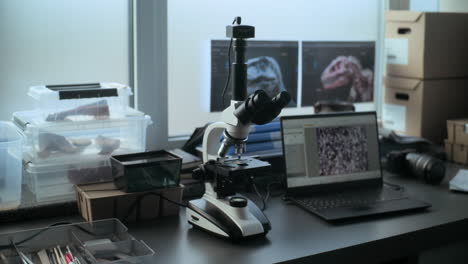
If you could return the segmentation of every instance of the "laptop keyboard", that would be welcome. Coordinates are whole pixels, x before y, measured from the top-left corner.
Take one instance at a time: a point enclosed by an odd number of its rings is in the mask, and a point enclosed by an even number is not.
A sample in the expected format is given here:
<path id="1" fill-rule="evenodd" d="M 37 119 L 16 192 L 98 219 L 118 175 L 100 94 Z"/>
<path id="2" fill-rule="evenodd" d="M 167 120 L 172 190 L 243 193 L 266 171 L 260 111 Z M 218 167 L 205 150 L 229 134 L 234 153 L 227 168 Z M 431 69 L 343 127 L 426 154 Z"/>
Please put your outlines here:
<path id="1" fill-rule="evenodd" d="M 381 189 L 373 190 L 364 190 L 353 192 L 348 192 L 340 194 L 336 193 L 332 195 L 317 196 L 311 197 L 296 197 L 292 199 L 296 202 L 305 207 L 312 210 L 321 210 L 333 208 L 350 207 L 359 207 L 377 203 L 378 202 L 401 199 L 406 197 L 403 191 L 388 187 L 384 187 Z"/>

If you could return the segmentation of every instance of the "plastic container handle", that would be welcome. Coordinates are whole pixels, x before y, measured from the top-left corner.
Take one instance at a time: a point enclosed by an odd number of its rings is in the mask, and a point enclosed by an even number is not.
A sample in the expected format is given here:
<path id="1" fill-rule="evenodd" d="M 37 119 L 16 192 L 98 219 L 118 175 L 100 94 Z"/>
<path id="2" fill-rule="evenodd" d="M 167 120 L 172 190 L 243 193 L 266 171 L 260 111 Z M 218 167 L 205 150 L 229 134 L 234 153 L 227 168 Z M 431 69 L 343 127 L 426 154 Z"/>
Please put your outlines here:
<path id="1" fill-rule="evenodd" d="M 397 93 L 396 92 L 395 97 L 397 100 L 408 101 L 409 99 L 409 95 L 405 93 Z"/>
<path id="2" fill-rule="evenodd" d="M 409 28 L 398 28 L 398 30 L 397 30 L 399 35 L 407 35 L 411 33 L 411 29 Z"/>
<path id="3" fill-rule="evenodd" d="M 91 83 L 89 84 L 80 84 L 58 85 L 46 85 L 46 88 L 55 91 L 59 93 L 59 100 L 74 99 L 92 98 L 111 97 L 117 97 L 118 93 L 117 88 L 106 88 L 102 87 L 100 83 Z"/>

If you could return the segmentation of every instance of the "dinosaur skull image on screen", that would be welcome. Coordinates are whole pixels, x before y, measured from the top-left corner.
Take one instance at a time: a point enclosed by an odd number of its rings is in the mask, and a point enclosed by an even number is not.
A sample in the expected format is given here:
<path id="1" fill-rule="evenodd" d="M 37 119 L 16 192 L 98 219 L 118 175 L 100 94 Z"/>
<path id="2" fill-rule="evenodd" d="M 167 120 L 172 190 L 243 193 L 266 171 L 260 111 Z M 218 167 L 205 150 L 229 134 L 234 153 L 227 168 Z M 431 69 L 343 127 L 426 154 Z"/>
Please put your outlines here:
<path id="1" fill-rule="evenodd" d="M 358 59 L 353 56 L 338 56 L 328 65 L 322 73 L 321 78 L 324 90 L 332 90 L 346 87 L 350 87 L 348 100 L 352 102 L 363 102 L 372 100 L 373 90 L 373 72 L 369 69 L 363 69 Z"/>
<path id="2" fill-rule="evenodd" d="M 259 89 L 263 90 L 267 93 L 269 97 L 273 97 L 282 91 L 286 91 L 284 85 L 281 71 L 280 67 L 278 63 L 274 58 L 267 56 L 259 56 L 261 57 L 250 58 L 246 63 L 248 68 L 247 71 L 247 93 L 250 94 L 254 93 L 255 91 Z"/>

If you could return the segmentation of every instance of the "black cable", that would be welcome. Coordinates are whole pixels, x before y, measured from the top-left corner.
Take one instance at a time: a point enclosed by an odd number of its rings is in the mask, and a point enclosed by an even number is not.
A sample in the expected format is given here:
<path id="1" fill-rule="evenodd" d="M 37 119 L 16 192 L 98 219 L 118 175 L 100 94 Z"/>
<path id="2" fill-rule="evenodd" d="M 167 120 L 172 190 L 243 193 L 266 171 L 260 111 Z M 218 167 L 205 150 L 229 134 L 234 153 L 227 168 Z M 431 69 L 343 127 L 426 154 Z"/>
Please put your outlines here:
<path id="1" fill-rule="evenodd" d="M 187 205 L 170 199 L 159 193 L 153 192 L 148 192 L 138 197 L 131 205 L 127 213 L 123 219 L 121 220 L 124 222 L 126 221 L 131 214 L 137 207 L 138 204 L 140 204 L 142 199 L 150 195 L 152 195 L 160 197 L 162 199 L 177 205 L 181 207 L 187 208 L 188 207 Z M 112 189 L 90 190 L 93 191 L 113 191 L 123 189 L 121 188 L 117 189 Z"/>
<path id="2" fill-rule="evenodd" d="M 268 197 L 278 197 L 285 194 L 285 189 L 283 187 L 285 186 L 280 182 L 274 182 L 270 183 L 267 187 L 270 192 L 270 196 Z M 276 193 L 272 193 L 271 190 L 271 186 L 274 186 L 272 185 L 277 185 L 282 188 L 280 189 Z"/>
<path id="3" fill-rule="evenodd" d="M 222 97 L 222 101 L 223 111 L 225 108 L 225 94 L 227 89 L 229 85 L 231 73 L 231 53 L 233 38 L 231 38 L 228 51 L 228 74 L 224 89 L 223 88 Z"/>
<path id="4" fill-rule="evenodd" d="M 20 241 L 15 243 L 12 240 L 11 243 L 8 245 L 1 245 L 0 247 L 0 251 L 3 250 L 12 248 L 13 243 L 14 244 L 17 246 L 19 246 L 33 239 L 53 227 L 62 225 L 72 225 L 72 228 L 73 227 L 77 228 L 86 233 L 90 235 L 92 235 L 96 236 L 96 234 L 80 226 L 73 226 L 72 224 L 74 223 L 68 222 L 59 222 L 50 225 L 34 234 Z"/>
<path id="5" fill-rule="evenodd" d="M 394 190 L 403 192 L 404 191 L 404 187 L 399 185 L 390 183 L 386 181 L 383 181 L 383 183 L 393 188 Z"/>
<path id="6" fill-rule="evenodd" d="M 263 212 L 266 208 L 266 199 L 262 196 L 258 190 L 258 188 L 257 188 L 255 183 L 252 183 L 254 190 L 262 202 L 262 207 L 261 209 Z"/>
<path id="7" fill-rule="evenodd" d="M 127 213 L 123 219 L 122 220 L 124 223 L 141 202 L 142 199 L 148 196 L 157 196 L 161 198 L 162 199 L 177 205 L 181 207 L 187 208 L 188 207 L 187 204 L 184 204 L 170 199 L 159 193 L 153 192 L 148 192 L 138 197 L 131 205 Z"/>
<path id="8" fill-rule="evenodd" d="M 10 237 L 9 242 L 10 240 L 10 248 L 12 248 L 17 252 L 15 253 L 19 256 L 23 263 L 26 261 L 22 258 L 24 257 L 20 255 L 20 252 L 17 246 Z"/>
<path id="9" fill-rule="evenodd" d="M 256 184 L 255 183 L 254 178 L 252 175 L 250 178 L 252 186 L 257 196 L 262 202 L 262 206 L 261 210 L 263 211 L 266 210 L 268 201 L 271 196 L 271 187 L 274 185 L 281 185 L 281 183 L 280 179 L 278 179 L 277 175 L 273 174 L 267 174 L 269 173 L 263 175 L 265 176 L 269 176 L 273 177 L 275 181 L 266 184 L 265 189 L 266 193 L 264 197 L 261 194 Z M 279 195 L 280 195 L 284 193 L 282 191 Z M 274 197 L 278 195 L 273 195 Z"/>
<path id="10" fill-rule="evenodd" d="M 52 227 L 62 225 L 71 224 L 66 222 L 65 222 L 61 222 L 59 223 L 55 223 L 51 225 L 50 225 L 44 229 L 43 229 L 32 235 L 16 243 L 12 242 L 8 245 L 4 245 L 0 246 L 0 250 L 8 249 L 12 248 L 12 245 L 13 243 L 18 246 L 28 241 L 29 241 L 38 236 L 44 232 L 49 230 Z"/>
<path id="11" fill-rule="evenodd" d="M 175 204 L 181 207 L 187 208 L 188 206 L 187 204 L 181 203 L 170 199 L 160 194 L 156 193 L 154 194 L 156 194 L 162 199 L 174 204 Z"/>
<path id="12" fill-rule="evenodd" d="M 228 50 L 228 76 L 226 81 L 225 86 L 222 93 L 222 101 L 223 111 L 225 107 L 225 95 L 227 88 L 229 85 L 231 74 L 231 54 L 233 38 L 231 38 Z M 233 24 L 237 21 L 237 17 L 235 17 L 232 23 Z"/>
<path id="13" fill-rule="evenodd" d="M 267 189 L 267 192 L 265 198 L 265 203 L 267 203 L 269 199 L 271 192 L 271 186 L 278 183 L 275 182 L 274 182 L 267 184 L 266 191 Z"/>
<path id="14" fill-rule="evenodd" d="M 267 183 L 266 190 L 266 194 L 264 198 L 262 196 L 262 201 L 264 205 L 263 209 L 262 210 L 263 212 L 266 208 L 268 203 L 268 201 L 272 196 L 275 197 L 285 194 L 284 193 L 282 190 L 279 194 L 273 195 L 271 193 L 271 187 L 274 185 L 281 185 L 281 183 L 279 182 L 272 182 L 268 184 Z M 254 189 L 256 189 L 255 185 L 254 184 Z M 259 196 L 258 191 L 256 191 Z M 260 195 L 259 197 L 261 197 Z"/>
<path id="15" fill-rule="evenodd" d="M 284 194 L 284 189 L 280 192 L 276 194 L 271 195 L 271 186 L 276 185 L 281 186 L 282 188 L 283 184 L 281 178 L 278 178 L 282 176 L 281 175 L 270 173 L 264 173 L 263 176 L 267 176 L 273 178 L 274 180 L 266 185 L 267 196 L 265 197 L 267 202 L 270 196 L 276 197 L 281 195 Z"/>

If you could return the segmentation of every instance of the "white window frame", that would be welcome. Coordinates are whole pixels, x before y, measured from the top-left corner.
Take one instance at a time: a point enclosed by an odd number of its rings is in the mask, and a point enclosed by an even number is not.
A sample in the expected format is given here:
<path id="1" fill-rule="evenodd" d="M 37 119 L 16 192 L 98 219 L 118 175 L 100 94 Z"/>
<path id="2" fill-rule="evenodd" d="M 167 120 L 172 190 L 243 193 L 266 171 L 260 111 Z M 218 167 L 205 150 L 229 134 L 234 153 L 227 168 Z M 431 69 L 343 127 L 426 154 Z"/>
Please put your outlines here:
<path id="1" fill-rule="evenodd" d="M 167 59 L 167 0 L 133 0 L 134 20 L 134 67 L 135 107 L 139 110 L 144 112 L 152 117 L 153 125 L 148 128 L 147 133 L 147 150 L 167 148 L 168 140 L 168 106 L 167 99 L 168 95 L 167 88 L 167 72 L 168 66 Z"/>

